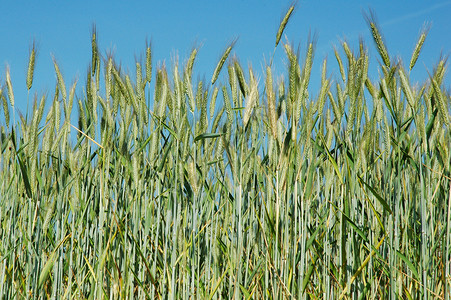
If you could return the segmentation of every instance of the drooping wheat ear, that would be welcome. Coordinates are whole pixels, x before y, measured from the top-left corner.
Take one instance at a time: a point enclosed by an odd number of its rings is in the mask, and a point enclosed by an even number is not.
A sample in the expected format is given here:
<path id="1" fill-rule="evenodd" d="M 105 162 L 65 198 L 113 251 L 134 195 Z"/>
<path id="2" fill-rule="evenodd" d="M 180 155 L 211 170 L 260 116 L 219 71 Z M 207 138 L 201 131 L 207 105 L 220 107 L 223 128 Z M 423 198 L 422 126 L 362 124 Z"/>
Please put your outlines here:
<path id="1" fill-rule="evenodd" d="M 385 65 L 389 68 L 390 66 L 390 59 L 381 34 L 378 26 L 376 20 L 375 14 L 371 10 L 369 16 L 366 14 L 364 15 L 368 25 L 369 26 L 371 30 L 372 36 L 376 44 L 378 52 L 380 55 Z"/>
<path id="2" fill-rule="evenodd" d="M 69 97 L 67 105 L 65 105 L 65 118 L 69 123 L 70 119 L 70 115 L 72 111 L 73 102 L 76 88 L 77 80 L 75 80 L 70 90 Z"/>
<path id="3" fill-rule="evenodd" d="M 127 97 L 127 90 L 125 85 L 117 69 L 113 65 L 112 69 L 112 73 L 114 77 L 115 81 L 118 86 L 120 91 L 124 97 Z"/>
<path id="4" fill-rule="evenodd" d="M 385 124 L 383 132 L 384 133 L 383 140 L 384 149 L 385 153 L 385 157 L 389 157 L 390 155 L 391 141 L 390 137 L 391 137 L 390 127 L 389 126 L 388 121 L 385 115 L 384 116 L 384 124 Z"/>
<path id="5" fill-rule="evenodd" d="M 144 88 L 142 77 L 142 68 L 140 63 L 138 62 L 135 63 L 136 69 L 136 87 L 135 87 L 138 100 L 139 104 L 142 100 L 143 101 L 144 96 L 143 93 L 143 86 Z"/>
<path id="6" fill-rule="evenodd" d="M 199 188 L 197 172 L 196 167 L 193 161 L 190 161 L 187 166 L 188 180 L 196 196 L 199 191 Z"/>
<path id="7" fill-rule="evenodd" d="M 78 110 L 79 108 L 78 115 L 78 128 L 82 131 L 86 130 L 87 126 L 87 118 L 86 118 L 84 106 L 80 98 L 78 101 Z M 52 104 L 51 110 L 51 114 L 47 114 L 51 117 L 51 121 L 54 117 L 53 118 L 54 112 L 54 107 Z M 54 124 L 52 121 L 51 125 L 53 126 Z"/>
<path id="8" fill-rule="evenodd" d="M 96 84 L 94 80 L 89 81 L 90 85 L 86 87 L 89 88 L 90 88 L 91 102 L 90 101 L 91 107 L 91 111 L 93 118 L 93 122 L 96 123 L 97 123 L 97 116 L 98 118 L 97 112 L 98 94 Z M 93 127 L 91 127 L 92 131 L 92 136 L 94 136 L 95 132 L 95 130 L 93 130 Z M 88 71 L 87 73 L 89 77 L 90 72 Z"/>
<path id="9" fill-rule="evenodd" d="M 323 85 L 326 79 L 327 71 L 327 59 L 326 57 L 323 61 L 322 67 L 321 80 L 321 85 Z"/>
<path id="10" fill-rule="evenodd" d="M 139 191 L 140 186 L 139 188 L 138 184 L 139 180 L 138 159 L 138 154 L 137 156 L 136 154 L 132 156 L 132 167 L 133 181 L 136 189 Z M 138 127 L 137 122 L 136 124 L 136 119 L 133 119 L 133 127 L 134 129 Z M 132 136 L 131 134 L 130 138 Z M 138 130 L 133 130 L 136 131 Z"/>
<path id="11" fill-rule="evenodd" d="M 367 77 L 365 81 L 365 85 L 366 87 L 373 99 L 376 99 L 378 96 L 378 91 L 377 93 L 376 89 L 369 78 Z"/>
<path id="12" fill-rule="evenodd" d="M 107 66 L 105 74 L 105 100 L 108 101 L 110 97 L 112 88 L 112 76 L 113 76 L 112 72 L 113 66 L 113 62 L 111 57 L 108 58 Z"/>
<path id="13" fill-rule="evenodd" d="M 223 85 L 222 88 L 223 97 L 224 101 L 224 105 L 226 110 L 227 117 L 226 128 L 226 141 L 229 142 L 230 140 L 232 124 L 233 124 L 233 116 L 232 109 L 231 105 L 230 100 L 226 86 Z"/>
<path id="14" fill-rule="evenodd" d="M 137 114 L 139 113 L 139 109 L 137 104 L 136 97 L 132 83 L 130 78 L 128 74 L 126 76 L 126 87 L 128 92 L 129 98 L 128 96 L 129 101 L 132 105 L 135 113 Z"/>
<path id="15" fill-rule="evenodd" d="M 342 44 L 343 49 L 345 53 L 349 63 L 354 61 L 354 55 L 350 49 L 348 43 L 345 41 L 343 41 Z"/>
<path id="16" fill-rule="evenodd" d="M 409 80 L 406 75 L 404 70 L 403 67 L 400 67 L 398 73 L 399 71 L 399 78 L 400 76 L 402 90 L 403 90 L 409 105 L 412 109 L 416 109 L 414 107 L 414 97 L 412 91 L 410 87 Z"/>
<path id="17" fill-rule="evenodd" d="M 233 103 L 235 107 L 237 107 L 241 106 L 241 102 L 242 101 L 238 102 L 238 81 L 235 70 L 233 64 L 229 64 L 227 68 L 228 69 L 229 81 L 229 85 L 231 90 L 232 100 Z"/>
<path id="18" fill-rule="evenodd" d="M 200 107 L 201 111 L 200 120 L 200 133 L 205 133 L 208 127 L 207 112 L 208 90 L 203 91 L 202 89 L 201 94 Z"/>
<path id="19" fill-rule="evenodd" d="M 446 66 L 445 68 L 447 58 L 443 59 L 443 57 L 438 64 L 436 70 L 436 80 L 439 85 L 440 85 L 442 81 L 446 71 Z"/>
<path id="20" fill-rule="evenodd" d="M 340 116 L 342 116 L 344 112 L 345 102 L 345 96 L 346 90 L 344 91 L 342 90 L 341 85 L 337 83 L 336 86 L 337 102 L 340 112 Z"/>
<path id="21" fill-rule="evenodd" d="M 156 78 L 154 94 L 154 111 L 156 111 L 157 103 L 160 101 L 162 88 L 163 77 L 161 69 L 157 69 L 156 74 Z"/>
<path id="22" fill-rule="evenodd" d="M 8 65 L 6 68 L 6 82 L 7 86 L 8 96 L 10 103 L 10 104 L 14 109 L 14 95 L 13 88 L 10 76 L 10 70 Z"/>
<path id="23" fill-rule="evenodd" d="M 92 43 L 91 41 L 92 47 L 92 62 L 91 67 L 92 67 L 91 71 L 91 75 L 94 76 L 95 72 L 96 72 L 98 56 L 97 39 L 96 27 L 94 23 L 92 26 Z"/>
<path id="24" fill-rule="evenodd" d="M 235 70 L 238 80 L 240 87 L 240 89 L 244 97 L 249 93 L 249 89 L 247 84 L 245 78 L 243 71 L 240 64 L 239 63 L 238 59 L 234 59 L 234 64 Z"/>
<path id="25" fill-rule="evenodd" d="M 425 25 L 425 26 L 422 30 L 419 38 L 414 49 L 410 62 L 409 66 L 409 70 L 413 70 L 412 69 L 416 63 L 423 45 L 424 43 L 430 28 L 428 25 Z"/>
<path id="26" fill-rule="evenodd" d="M 426 131 L 425 128 L 425 116 L 424 107 L 420 107 L 419 110 L 419 111 L 416 117 L 416 124 L 418 121 L 418 125 L 417 123 L 416 126 L 418 129 L 418 133 L 420 138 L 421 144 L 424 149 L 422 150 L 427 151 Z"/>
<path id="27" fill-rule="evenodd" d="M 446 70 L 445 65 L 446 60 L 442 58 L 441 58 L 434 70 L 433 78 L 434 78 L 439 86 L 441 85 Z M 427 99 L 431 100 L 433 95 L 435 91 L 431 81 L 426 99 Z M 425 101 L 427 106 L 428 106 L 428 115 L 431 115 L 433 107 L 431 105 L 431 101 Z"/>
<path id="28" fill-rule="evenodd" d="M 189 110 L 192 112 L 196 111 L 195 110 L 195 100 L 192 88 L 192 85 L 191 80 L 187 73 L 185 71 L 184 82 L 184 92 L 188 97 Z"/>
<path id="29" fill-rule="evenodd" d="M 164 115 L 166 111 L 167 101 L 169 89 L 166 69 L 163 65 L 163 67 L 161 71 L 162 76 L 161 85 L 162 90 L 161 94 L 161 98 L 159 102 L 158 112 L 157 110 L 156 112 L 157 114 L 160 119 L 163 119 Z"/>
<path id="30" fill-rule="evenodd" d="M 336 48 L 334 46 L 334 51 L 337 62 L 339 66 L 339 69 L 343 82 L 346 82 L 346 77 L 343 64 L 340 56 Z"/>
<path id="31" fill-rule="evenodd" d="M 254 77 L 252 69 L 249 69 L 250 77 L 251 90 L 248 96 L 244 112 L 243 121 L 244 126 L 246 126 L 249 120 L 256 102 L 256 100 L 258 97 L 258 85 L 257 81 Z"/>
<path id="32" fill-rule="evenodd" d="M 198 52 L 197 48 L 194 48 L 191 52 L 190 57 L 187 63 L 186 67 L 186 71 L 188 75 L 191 79 L 192 77 L 192 73 L 194 62 Z"/>
<path id="33" fill-rule="evenodd" d="M 293 5 L 291 5 L 285 15 L 280 24 L 276 37 L 275 47 L 277 47 L 279 43 L 282 36 L 284 30 L 292 13 L 293 13 L 295 7 L 294 3 Z"/>
<path id="34" fill-rule="evenodd" d="M 211 84 L 213 85 L 216 81 L 223 66 L 233 47 L 236 42 L 236 40 L 234 40 L 226 49 L 223 54 L 218 63 L 215 69 L 211 80 Z"/>
<path id="35" fill-rule="evenodd" d="M 355 79 L 357 75 L 356 73 L 358 66 L 357 61 L 353 60 L 348 62 L 348 74 L 347 83 L 346 90 L 347 88 L 347 93 L 350 97 L 354 98 L 356 94 L 355 91 Z"/>
<path id="36" fill-rule="evenodd" d="M 213 92 L 210 103 L 210 119 L 213 118 L 215 110 L 215 104 L 219 90 L 218 86 L 217 88 L 216 86 L 213 91 Z"/>
<path id="37" fill-rule="evenodd" d="M 42 139 L 42 153 L 46 154 L 45 158 L 43 159 L 47 160 L 48 158 L 47 153 L 50 149 L 52 143 L 51 141 L 53 140 L 52 137 L 54 133 L 53 126 L 53 122 L 51 122 L 51 121 L 53 117 L 53 106 L 51 106 L 49 111 L 46 116 L 45 123 L 48 124 L 44 133 L 44 135 Z M 81 127 L 80 116 L 79 118 L 79 122 L 78 127 L 82 128 Z M 42 163 L 45 164 L 45 161 Z"/>
<path id="38" fill-rule="evenodd" d="M 119 130 L 118 145 L 118 149 L 121 151 L 123 151 L 125 142 L 125 133 L 126 135 L 125 123 L 123 119 L 122 118 L 119 122 Z M 153 148 L 153 143 L 154 139 L 152 134 L 152 139 L 151 146 L 149 152 L 149 158 L 152 159 L 153 159 L 153 155 L 152 150 L 154 147 Z"/>
<path id="39" fill-rule="evenodd" d="M 450 126 L 449 115 L 447 104 L 447 101 L 443 95 L 442 91 L 438 83 L 435 79 L 436 78 L 431 78 L 435 95 L 436 95 L 436 103 L 438 107 L 439 114 L 444 124 L 448 127 Z"/>
<path id="40" fill-rule="evenodd" d="M 187 117 L 186 119 L 185 117 L 182 122 L 181 129 L 180 131 L 182 136 L 183 149 L 182 154 L 182 158 L 184 161 L 187 157 L 189 152 L 190 144 L 189 142 L 191 134 L 191 129 L 187 127 L 189 126 Z"/>
<path id="41" fill-rule="evenodd" d="M 59 89 L 64 100 L 66 99 L 66 89 L 64 81 L 58 65 L 54 56 L 52 56 L 52 59 L 54 64 L 55 72 L 56 72 Z"/>
<path id="42" fill-rule="evenodd" d="M 197 88 L 195 96 L 196 106 L 200 106 L 201 104 L 202 97 L 203 91 L 203 84 L 202 80 L 199 80 L 197 84 Z"/>
<path id="43" fill-rule="evenodd" d="M 303 79 L 305 82 L 305 90 L 308 87 L 313 63 L 315 44 L 316 46 L 316 41 L 317 37 L 313 35 L 313 37 L 309 43 L 308 42 L 308 47 L 306 57 L 303 70 Z"/>
<path id="44" fill-rule="evenodd" d="M 55 93 L 53 101 L 54 112 L 53 117 L 54 127 L 56 132 L 59 132 L 60 126 L 60 116 L 61 114 L 60 107 L 58 99 L 59 90 L 57 84 L 55 87 Z M 56 148 L 57 145 L 54 145 L 53 148 Z"/>
<path id="45" fill-rule="evenodd" d="M 332 112 L 336 120 L 341 120 L 341 114 L 338 106 L 336 101 L 333 96 L 332 92 L 329 89 L 328 95 L 330 102 L 332 106 Z"/>
<path id="46" fill-rule="evenodd" d="M 289 103 L 293 103 L 295 101 L 297 92 L 297 83 L 298 81 L 296 77 L 296 67 L 298 63 L 297 58 L 297 57 L 294 53 L 292 47 L 288 44 L 284 44 L 285 51 L 289 61 L 289 99 L 290 99 Z"/>
<path id="47" fill-rule="evenodd" d="M 273 88 L 273 83 L 272 74 L 270 66 L 266 66 L 266 84 L 265 88 L 267 97 L 268 107 L 268 116 L 271 132 L 275 140 L 277 137 L 277 120 L 276 105 L 275 96 Z"/>
<path id="48" fill-rule="evenodd" d="M 42 118 L 43 113 L 45 105 L 45 95 L 43 95 L 38 109 L 34 111 L 32 122 L 32 125 L 30 137 L 31 155 L 31 174 L 35 174 L 37 165 L 38 147 L 39 142 L 38 135 L 39 124 Z M 30 180 L 30 184 L 33 191 L 36 184 L 36 176 L 31 176 Z M 35 95 L 35 104 L 37 100 L 37 95 Z"/>
<path id="49" fill-rule="evenodd" d="M 89 113 L 90 112 L 92 111 L 92 80 L 91 71 L 91 67 L 89 64 L 86 74 L 86 88 L 85 86 L 86 92 L 86 105 Z M 58 89 L 58 84 L 56 86 Z"/>
<path id="50" fill-rule="evenodd" d="M 314 55 L 314 50 L 316 42 L 316 35 L 311 39 L 309 35 L 309 39 L 308 43 L 306 56 L 302 71 L 299 98 L 298 96 L 296 100 L 295 115 L 295 122 L 298 123 L 300 119 L 301 113 L 301 108 L 305 107 L 305 99 L 308 99 L 308 87 L 310 79 L 313 61 Z"/>
<path id="51" fill-rule="evenodd" d="M 42 231 L 47 234 L 47 230 L 49 227 L 50 222 L 56 206 L 56 199 L 54 199 L 49 205 L 47 209 L 43 223 Z"/>
<path id="52" fill-rule="evenodd" d="M 152 59 L 151 51 L 151 47 L 150 43 L 146 43 L 146 82 L 149 83 L 150 83 L 152 75 L 152 68 L 151 57 Z"/>
<path id="53" fill-rule="evenodd" d="M 326 115 L 325 123 L 326 131 L 325 142 L 326 140 L 326 145 L 329 149 L 331 147 L 334 131 L 332 120 L 331 112 L 329 108 L 327 108 Z M 332 96 L 332 94 L 329 90 L 328 95 L 328 97 Z M 333 100 L 331 97 L 330 99 L 331 103 Z"/>
<path id="54" fill-rule="evenodd" d="M 147 117 L 146 108 L 146 104 L 144 91 L 145 87 L 145 83 L 143 80 L 142 67 L 141 63 L 137 62 L 136 63 L 136 87 L 137 99 L 137 103 L 139 110 L 139 116 L 140 122 L 143 122 L 147 124 L 148 119 L 147 121 L 146 115 Z"/>
<path id="55" fill-rule="evenodd" d="M 95 87 L 97 92 L 99 92 L 100 88 L 100 60 L 98 57 L 96 63 L 97 64 L 96 67 L 96 71 L 97 69 L 95 76 Z"/>
<path id="56" fill-rule="evenodd" d="M 321 87 L 319 98 L 317 104 L 317 111 L 319 115 L 322 114 L 326 99 L 327 94 L 329 91 L 330 87 L 330 83 L 328 79 L 325 79 L 325 80 Z"/>
<path id="57" fill-rule="evenodd" d="M 361 69 L 361 78 L 360 87 L 362 94 L 366 83 L 366 81 L 368 77 L 369 58 L 369 57 L 366 52 L 363 52 L 362 55 L 363 60 L 362 65 L 363 65 Z"/>
<path id="58" fill-rule="evenodd" d="M 45 104 L 46 99 L 46 95 L 44 93 L 41 97 L 40 104 L 38 108 L 37 119 L 37 120 L 38 125 L 41 121 L 43 116 Z"/>
<path id="59" fill-rule="evenodd" d="M 8 129 L 9 127 L 9 120 L 10 122 L 9 113 L 9 109 L 7 101 L 2 92 L 2 89 L 0 89 L 0 96 L 2 101 L 4 114 L 6 125 L 7 123 Z"/>
<path id="60" fill-rule="evenodd" d="M 315 103 L 311 102 L 309 106 L 307 107 L 306 116 L 306 123 L 303 125 L 305 126 L 302 134 L 301 134 L 305 141 L 304 152 L 308 159 L 311 159 L 311 147 L 312 145 L 311 138 L 314 122 L 315 122 L 314 117 Z"/>
<path id="61" fill-rule="evenodd" d="M 100 101 L 104 103 L 104 108 L 103 106 L 104 112 L 104 113 L 106 116 L 108 127 L 108 133 L 107 137 L 111 137 L 113 133 L 115 120 L 116 116 L 115 116 L 114 112 L 112 112 L 110 103 L 106 101 Z M 109 140 L 104 143 L 106 147 L 107 146 L 111 145 L 112 141 L 111 139 L 107 139 Z M 99 100 L 103 100 L 102 99 L 99 95 Z"/>
<path id="62" fill-rule="evenodd" d="M 222 117 L 225 111 L 225 107 L 223 106 L 216 115 L 214 119 L 213 120 L 211 128 L 211 132 L 216 132 L 216 131 L 218 127 Z"/>
<path id="63" fill-rule="evenodd" d="M 179 120 L 181 113 L 182 101 L 182 97 L 184 100 L 183 87 L 184 84 L 180 77 L 178 66 L 178 61 L 174 66 L 173 74 L 174 94 L 172 99 L 173 101 L 174 119 Z"/>
<path id="64" fill-rule="evenodd" d="M 351 136 L 353 128 L 355 121 L 356 115 L 358 111 L 358 99 L 352 99 L 351 97 L 350 101 L 349 114 L 348 113 L 346 132 L 345 130 L 345 135 L 346 139 L 351 140 L 352 140 L 352 136 Z"/>
<path id="65" fill-rule="evenodd" d="M 356 115 L 356 119 L 355 124 L 359 124 L 355 126 L 356 131 L 359 135 L 360 131 L 360 127 L 362 116 L 366 106 L 366 102 L 364 102 L 363 91 L 362 94 L 358 94 L 357 97 L 356 108 L 357 106 Z M 368 114 L 367 115 L 366 114 L 368 120 Z M 367 121 L 367 120 L 365 121 L 366 123 Z"/>
<path id="66" fill-rule="evenodd" d="M 32 86 L 34 71 L 35 66 L 36 50 L 36 45 L 34 40 L 33 42 L 29 58 L 27 73 L 26 81 L 27 89 L 30 90 Z"/>

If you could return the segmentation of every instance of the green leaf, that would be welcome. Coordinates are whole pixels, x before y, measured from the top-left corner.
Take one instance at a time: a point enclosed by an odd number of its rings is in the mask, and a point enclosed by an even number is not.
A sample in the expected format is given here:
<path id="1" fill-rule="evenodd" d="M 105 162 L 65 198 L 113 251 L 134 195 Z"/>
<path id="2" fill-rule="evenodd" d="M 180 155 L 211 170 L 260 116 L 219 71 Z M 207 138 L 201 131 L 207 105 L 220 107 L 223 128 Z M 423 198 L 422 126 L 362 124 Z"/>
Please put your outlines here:
<path id="1" fill-rule="evenodd" d="M 47 279 L 54 264 L 56 256 L 56 251 L 53 251 L 45 264 L 43 268 L 39 277 L 38 286 L 41 287 L 42 287 L 42 285 Z"/>
<path id="2" fill-rule="evenodd" d="M 433 112 L 431 117 L 430 117 L 428 122 L 426 126 L 426 135 L 428 141 L 430 137 L 434 123 L 436 117 L 438 112 L 438 111 L 437 107 Z"/>
<path id="3" fill-rule="evenodd" d="M 343 216 L 346 220 L 357 233 L 364 241 L 368 242 L 368 239 L 364 232 L 353 222 L 353 220 L 342 211 L 340 210 Z"/>
<path id="4" fill-rule="evenodd" d="M 392 212 L 389 206 L 382 196 L 381 196 L 367 183 L 359 176 L 357 174 L 357 176 L 362 183 L 366 186 L 377 199 L 386 210 L 391 214 L 392 214 Z"/>
<path id="5" fill-rule="evenodd" d="M 345 214 L 344 215 L 345 218 L 351 226 L 358 234 L 364 241 L 368 242 L 368 239 L 364 232 Z"/>
<path id="6" fill-rule="evenodd" d="M 210 300 L 211 300 L 219 287 L 219 286 L 223 280 L 228 270 L 228 266 L 224 271 L 222 275 L 221 276 L 213 289 L 210 294 L 208 298 Z"/>
<path id="7" fill-rule="evenodd" d="M 207 139 L 216 138 L 224 134 L 220 133 L 204 133 L 199 135 L 194 138 L 194 142 L 196 142 L 200 140 Z"/>
<path id="8" fill-rule="evenodd" d="M 240 284 L 240 288 L 242 292 L 246 299 L 250 299 L 251 298 L 251 294 L 249 292 L 244 286 Z"/>
<path id="9" fill-rule="evenodd" d="M 17 160 L 18 160 L 22 176 L 24 183 L 25 189 L 28 197 L 31 198 L 32 198 L 32 192 L 29 180 L 26 166 L 20 156 L 20 155 L 17 154 Z"/>
<path id="10" fill-rule="evenodd" d="M 317 227 L 313 234 L 312 234 L 308 240 L 307 240 L 305 249 L 308 250 L 309 250 L 310 246 L 314 243 L 313 242 L 317 235 L 319 231 L 319 229 L 322 227 Z"/>
<path id="11" fill-rule="evenodd" d="M 38 286 L 41 287 L 42 285 L 47 279 L 57 257 L 56 253 L 59 248 L 71 235 L 72 234 L 69 234 L 61 240 L 52 252 L 44 266 L 40 274 L 38 282 Z"/>
<path id="12" fill-rule="evenodd" d="M 302 284 L 302 292 L 304 292 L 307 286 L 310 281 L 310 278 L 313 273 L 314 269 L 315 266 L 318 259 L 318 257 L 315 253 L 315 255 L 312 262 L 310 263 L 303 281 Z"/>
<path id="13" fill-rule="evenodd" d="M 400 251 L 396 250 L 396 253 L 399 258 L 406 263 L 406 264 L 412 272 L 415 277 L 418 281 L 419 277 L 419 275 L 418 271 L 415 267 L 413 263 L 409 260 L 408 259 L 405 255 L 403 255 Z"/>
<path id="14" fill-rule="evenodd" d="M 165 166 L 166 159 L 169 153 L 169 152 L 172 148 L 173 139 L 171 139 L 171 140 L 167 146 L 164 148 L 166 148 L 162 158 L 160 162 L 160 164 L 157 170 L 160 172 L 162 171 L 164 166 Z"/>
<path id="15" fill-rule="evenodd" d="M 323 143 L 323 147 L 326 152 L 328 156 L 329 160 L 332 164 L 336 173 L 337 174 L 341 184 L 344 184 L 343 178 L 340 171 L 338 166 L 335 160 L 332 156 L 326 145 L 326 143 L 323 136 L 321 134 L 320 137 Z"/>

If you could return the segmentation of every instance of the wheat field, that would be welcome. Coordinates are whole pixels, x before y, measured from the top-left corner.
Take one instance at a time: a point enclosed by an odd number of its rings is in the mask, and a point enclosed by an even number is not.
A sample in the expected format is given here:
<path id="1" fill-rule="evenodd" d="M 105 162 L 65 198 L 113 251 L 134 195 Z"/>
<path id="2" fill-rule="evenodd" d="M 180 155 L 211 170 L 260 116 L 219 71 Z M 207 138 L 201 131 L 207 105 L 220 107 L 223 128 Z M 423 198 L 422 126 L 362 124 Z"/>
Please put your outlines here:
<path id="1" fill-rule="evenodd" d="M 33 114 L 16 118 L 14 92 L 8 68 L 0 92 L 4 119 L 0 125 L 0 294 L 3 299 L 332 299 L 449 299 L 451 284 L 451 174 L 450 91 L 446 80 L 447 60 L 443 57 L 427 71 L 428 81 L 414 84 L 409 79 L 410 72 L 415 66 L 429 30 L 422 31 L 408 61 L 390 56 L 379 28 L 372 15 L 366 17 L 378 56 L 370 59 L 378 64 L 379 78 L 371 81 L 368 71 L 370 57 L 363 41 L 354 46 L 343 41 L 332 59 L 323 61 L 320 88 L 314 91 L 309 85 L 316 45 L 311 39 L 299 54 L 289 43 L 280 42 L 293 10 L 293 6 L 286 12 L 276 36 L 275 48 L 284 48 L 288 67 L 283 75 L 275 74 L 272 59 L 261 76 L 250 67 L 244 69 L 233 53 L 234 42 L 230 43 L 220 58 L 210 80 L 193 80 L 193 66 L 199 49 L 194 49 L 183 65 L 176 60 L 170 70 L 165 65 L 153 70 L 151 45 L 145 45 L 145 63 L 136 62 L 134 74 L 124 72 L 112 56 L 104 56 L 97 45 L 97 32 L 92 33 L 92 60 L 85 79 L 68 84 L 54 58 L 57 83 L 53 95 L 32 93 L 36 50 L 34 44 L 30 53 L 26 83 Z M 340 71 L 327 77 L 328 64 Z"/>

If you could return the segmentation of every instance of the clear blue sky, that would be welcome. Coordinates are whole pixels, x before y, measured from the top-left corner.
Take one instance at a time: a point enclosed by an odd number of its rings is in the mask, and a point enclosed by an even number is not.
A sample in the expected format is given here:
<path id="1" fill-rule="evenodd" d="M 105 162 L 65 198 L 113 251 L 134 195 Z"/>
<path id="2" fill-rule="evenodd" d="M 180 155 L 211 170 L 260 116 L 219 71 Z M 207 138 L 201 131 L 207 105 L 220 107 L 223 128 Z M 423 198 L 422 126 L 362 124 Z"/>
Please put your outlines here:
<path id="1" fill-rule="evenodd" d="M 234 51 L 245 68 L 250 62 L 257 73 L 262 74 L 263 66 L 269 61 L 273 51 L 278 26 L 291 1 L 247 0 L 136 1 L 4 1 L 2 5 L 2 25 L 0 29 L 0 82 L 5 83 L 6 64 L 10 66 L 17 108 L 25 113 L 27 103 L 25 79 L 29 52 L 33 38 L 39 46 L 32 92 L 40 95 L 46 91 L 51 98 L 56 81 L 51 55 L 56 57 L 68 87 L 75 78 L 79 78 L 77 95 L 81 97 L 91 53 L 90 31 L 94 22 L 97 28 L 99 47 L 102 54 L 112 50 L 117 61 L 133 73 L 135 58 L 144 57 L 146 40 L 151 40 L 154 66 L 163 61 L 170 67 L 173 56 L 177 55 L 182 63 L 187 59 L 193 46 L 200 46 L 194 70 L 194 79 L 205 78 L 209 81 L 217 62 L 226 46 L 234 39 L 238 38 Z M 427 21 L 431 28 L 422 53 L 411 76 L 413 80 L 424 80 L 427 76 L 426 68 L 431 70 L 441 54 L 448 55 L 451 49 L 451 1 L 315 1 L 299 0 L 284 34 L 295 46 L 300 45 L 303 56 L 309 32 L 316 33 L 318 38 L 313 71 L 313 84 L 320 75 L 321 61 L 328 56 L 328 69 L 337 75 L 333 47 L 340 44 L 340 40 L 345 39 L 357 50 L 359 36 L 363 36 L 372 56 L 369 68 L 373 78 L 377 78 L 377 56 L 362 11 L 374 10 L 391 56 L 401 56 L 407 65 L 423 24 Z M 276 72 L 281 75 L 285 70 L 284 49 L 278 46 L 274 63 Z M 225 79 L 226 72 L 222 72 L 220 79 Z M 449 75 L 444 82 L 449 86 Z"/>

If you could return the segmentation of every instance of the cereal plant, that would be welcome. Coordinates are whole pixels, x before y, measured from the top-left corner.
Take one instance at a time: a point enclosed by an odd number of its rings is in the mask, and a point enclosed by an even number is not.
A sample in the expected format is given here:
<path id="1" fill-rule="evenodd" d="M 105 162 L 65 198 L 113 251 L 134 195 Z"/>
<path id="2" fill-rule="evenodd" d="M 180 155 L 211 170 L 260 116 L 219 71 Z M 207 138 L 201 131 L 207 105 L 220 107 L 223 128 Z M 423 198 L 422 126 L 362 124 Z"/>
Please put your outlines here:
<path id="1" fill-rule="evenodd" d="M 103 56 L 97 45 L 97 33 L 92 34 L 92 60 L 85 79 L 70 83 L 61 74 L 57 60 L 53 59 L 57 82 L 53 95 L 31 94 L 36 56 L 34 44 L 30 53 L 26 83 L 33 114 L 16 118 L 14 92 L 8 69 L 0 90 L 3 118 L 0 128 L 0 292 L 2 299 L 34 298 L 98 299 L 449 299 L 451 284 L 451 215 L 450 92 L 445 77 L 447 62 L 444 57 L 428 70 L 428 81 L 413 85 L 408 74 L 414 68 L 429 30 L 422 32 L 409 60 L 404 61 L 390 56 L 379 28 L 372 15 L 365 16 L 379 57 L 379 78 L 372 81 L 368 75 L 370 58 L 365 44 L 351 45 L 344 41 L 335 51 L 335 60 L 323 61 L 320 88 L 314 91 L 309 85 L 315 48 L 313 39 L 304 47 L 302 57 L 287 43 L 280 42 L 293 11 L 291 6 L 282 21 L 274 45 L 286 52 L 287 70 L 283 75 L 275 74 L 272 59 L 261 76 L 251 68 L 243 68 L 233 53 L 235 42 L 229 44 L 218 62 L 210 80 L 194 80 L 193 69 L 198 49 L 193 50 L 185 65 L 175 61 L 170 69 L 164 65 L 154 68 L 150 43 L 145 48 L 145 63 L 136 62 L 134 74 L 124 72 L 112 56 Z M 330 77 L 326 76 L 330 64 L 337 65 L 339 72 Z"/>

